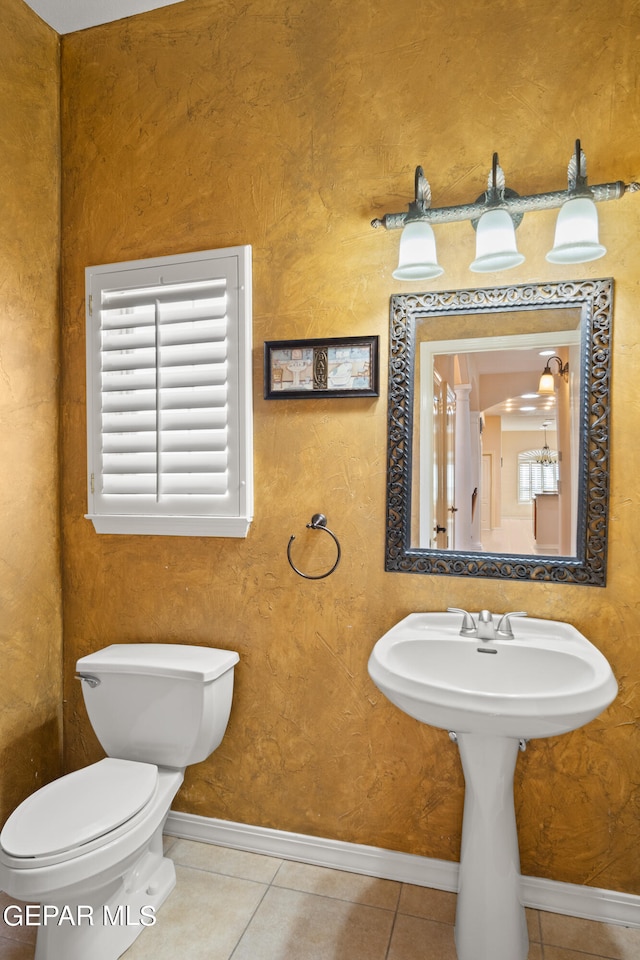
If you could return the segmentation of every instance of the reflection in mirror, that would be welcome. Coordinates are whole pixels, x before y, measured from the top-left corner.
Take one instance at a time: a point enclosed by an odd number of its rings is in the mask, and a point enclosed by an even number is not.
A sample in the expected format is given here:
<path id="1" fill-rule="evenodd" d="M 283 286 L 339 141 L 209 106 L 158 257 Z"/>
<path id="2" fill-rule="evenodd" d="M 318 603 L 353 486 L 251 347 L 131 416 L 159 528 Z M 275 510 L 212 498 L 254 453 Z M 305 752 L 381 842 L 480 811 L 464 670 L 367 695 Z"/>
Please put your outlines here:
<path id="1" fill-rule="evenodd" d="M 608 480 L 609 346 L 610 337 L 612 280 L 596 280 L 392 297 L 389 411 L 389 472 L 386 569 L 410 572 L 550 580 L 605 585 Z M 542 383 L 543 372 L 552 374 Z"/>
<path id="2" fill-rule="evenodd" d="M 536 333 L 514 332 L 531 326 L 532 314 L 525 314 L 526 326 L 518 313 L 508 315 L 504 334 L 484 337 L 456 337 L 458 329 L 468 327 L 468 317 L 452 318 L 447 340 L 433 340 L 429 321 L 417 323 L 416 388 L 419 400 L 414 427 L 414 462 L 418 467 L 412 511 L 418 546 L 503 553 L 575 555 L 577 511 L 576 457 L 579 450 L 580 345 L 580 310 L 568 307 L 552 318 L 556 329 L 544 333 L 542 317 L 535 317 Z M 539 382 L 550 356 L 556 355 L 567 368 L 568 378 L 552 375 L 551 393 L 540 393 Z"/>

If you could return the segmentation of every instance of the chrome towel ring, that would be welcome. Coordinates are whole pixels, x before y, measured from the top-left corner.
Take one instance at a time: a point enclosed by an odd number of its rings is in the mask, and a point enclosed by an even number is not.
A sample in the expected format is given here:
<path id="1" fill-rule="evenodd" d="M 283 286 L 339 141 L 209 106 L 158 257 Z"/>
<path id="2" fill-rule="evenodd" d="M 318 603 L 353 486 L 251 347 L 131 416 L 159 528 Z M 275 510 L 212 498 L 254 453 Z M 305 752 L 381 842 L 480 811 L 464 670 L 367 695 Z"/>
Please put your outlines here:
<path id="1" fill-rule="evenodd" d="M 321 530 L 325 531 L 334 540 L 337 550 L 337 554 L 336 559 L 333 565 L 327 572 L 317 575 L 310 575 L 304 573 L 296 567 L 291 558 L 291 545 L 295 539 L 295 535 L 291 535 L 287 548 L 287 555 L 288 561 L 293 570 L 300 576 L 306 579 L 313 580 L 324 579 L 334 572 L 340 562 L 341 556 L 341 549 L 340 544 L 336 536 L 327 526 L 327 519 L 325 515 L 318 513 L 313 516 L 310 522 L 306 524 L 306 528 Z"/>

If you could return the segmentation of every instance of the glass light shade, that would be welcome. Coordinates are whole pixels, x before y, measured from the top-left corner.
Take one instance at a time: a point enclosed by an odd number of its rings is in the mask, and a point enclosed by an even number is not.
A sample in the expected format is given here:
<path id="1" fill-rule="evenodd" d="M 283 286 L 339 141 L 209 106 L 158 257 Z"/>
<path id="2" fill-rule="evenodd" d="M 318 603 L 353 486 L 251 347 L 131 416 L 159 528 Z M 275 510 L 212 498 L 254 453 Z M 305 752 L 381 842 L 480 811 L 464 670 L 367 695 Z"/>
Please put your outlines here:
<path id="1" fill-rule="evenodd" d="M 474 272 L 493 272 L 511 268 L 524 262 L 525 257 L 517 251 L 514 223 L 507 211 L 497 209 L 485 212 L 481 217 L 477 225 L 476 236 L 476 258 L 470 265 L 470 269 Z"/>
<path id="2" fill-rule="evenodd" d="M 432 279 L 441 275 L 444 271 L 437 261 L 434 231 L 427 222 L 410 222 L 403 228 L 400 240 L 399 261 L 398 266 L 391 275 L 396 279 L 405 280 L 415 280 Z"/>
<path id="3" fill-rule="evenodd" d="M 538 389 L 538 394 L 545 395 L 553 395 L 555 392 L 554 375 L 550 372 L 543 372 L 540 378 Z"/>
<path id="4" fill-rule="evenodd" d="M 547 261 L 560 264 L 588 262 L 603 257 L 607 249 L 598 242 L 598 217 L 595 203 L 587 197 L 575 197 L 565 202 L 559 212 L 556 224 L 554 246 L 546 256 Z"/>

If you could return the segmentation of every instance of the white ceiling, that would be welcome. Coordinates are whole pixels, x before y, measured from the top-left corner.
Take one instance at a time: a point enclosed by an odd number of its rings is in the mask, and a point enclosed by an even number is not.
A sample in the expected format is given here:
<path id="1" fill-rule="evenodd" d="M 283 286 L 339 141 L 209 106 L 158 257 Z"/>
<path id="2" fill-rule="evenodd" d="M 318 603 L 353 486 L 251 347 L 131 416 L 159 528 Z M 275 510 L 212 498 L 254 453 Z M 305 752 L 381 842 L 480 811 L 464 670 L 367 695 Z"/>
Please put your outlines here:
<path id="1" fill-rule="evenodd" d="M 27 4 L 60 35 L 128 17 L 174 3 L 181 2 L 181 0 L 26 0 Z"/>

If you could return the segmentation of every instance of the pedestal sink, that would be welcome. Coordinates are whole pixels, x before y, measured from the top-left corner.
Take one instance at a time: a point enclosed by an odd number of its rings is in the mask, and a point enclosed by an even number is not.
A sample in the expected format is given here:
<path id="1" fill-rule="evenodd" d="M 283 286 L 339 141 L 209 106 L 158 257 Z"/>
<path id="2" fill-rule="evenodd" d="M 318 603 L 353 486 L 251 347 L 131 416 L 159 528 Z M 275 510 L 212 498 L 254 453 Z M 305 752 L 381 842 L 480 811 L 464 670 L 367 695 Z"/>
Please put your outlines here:
<path id="1" fill-rule="evenodd" d="M 518 754 L 528 739 L 566 733 L 587 723 L 603 711 L 617 695 L 617 684 L 606 658 L 570 624 L 533 618 L 501 619 L 500 631 L 486 610 L 480 619 L 449 612 L 409 614 L 375 644 L 367 666 L 372 680 L 392 703 L 419 721 L 447 730 L 458 745 L 466 783 L 455 934 L 458 960 L 527 960 L 528 938 L 521 891 L 519 855 L 513 796 L 513 775 Z"/>

